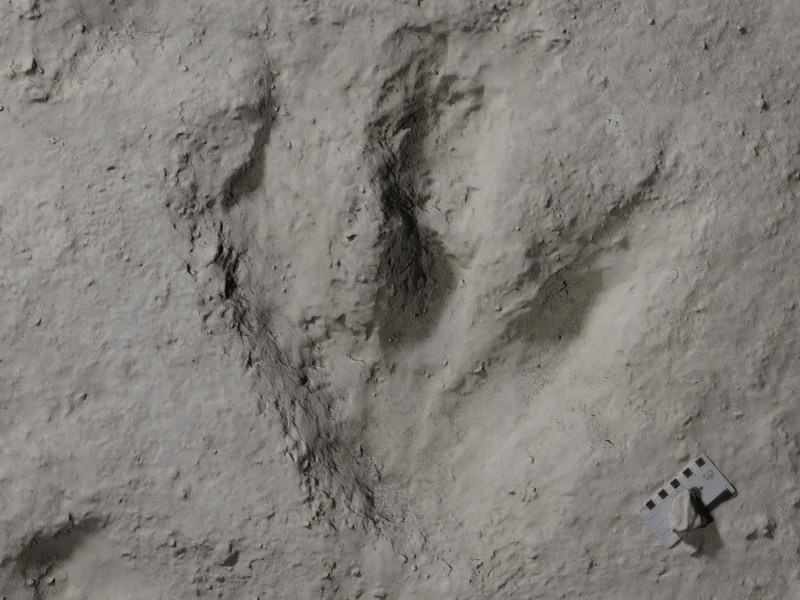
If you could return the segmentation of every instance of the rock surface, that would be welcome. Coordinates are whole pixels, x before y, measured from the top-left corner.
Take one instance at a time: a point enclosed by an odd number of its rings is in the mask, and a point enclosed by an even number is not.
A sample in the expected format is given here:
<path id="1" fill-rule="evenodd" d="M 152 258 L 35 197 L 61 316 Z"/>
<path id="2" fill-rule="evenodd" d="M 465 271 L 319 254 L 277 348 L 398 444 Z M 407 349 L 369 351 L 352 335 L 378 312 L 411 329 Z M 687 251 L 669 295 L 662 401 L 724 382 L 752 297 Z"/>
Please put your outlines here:
<path id="1" fill-rule="evenodd" d="M 677 533 L 684 533 L 702 528 L 708 525 L 708 519 L 701 501 L 695 493 L 687 489 L 674 497 L 672 503 L 670 513 L 670 526 L 673 531 Z"/>
<path id="2" fill-rule="evenodd" d="M 14 0 L 0 3 L 0 371 L 0 595 L 12 600 L 246 598 L 546 598 L 794 597 L 800 594 L 798 495 L 800 424 L 798 349 L 800 148 L 798 3 L 579 2 L 450 0 L 296 1 Z M 667 473 L 701 450 L 713 457 L 739 493 L 715 511 L 715 525 L 697 533 L 697 555 L 666 552 L 634 512 Z M 770 515 L 766 526 L 738 527 L 756 515 Z"/>

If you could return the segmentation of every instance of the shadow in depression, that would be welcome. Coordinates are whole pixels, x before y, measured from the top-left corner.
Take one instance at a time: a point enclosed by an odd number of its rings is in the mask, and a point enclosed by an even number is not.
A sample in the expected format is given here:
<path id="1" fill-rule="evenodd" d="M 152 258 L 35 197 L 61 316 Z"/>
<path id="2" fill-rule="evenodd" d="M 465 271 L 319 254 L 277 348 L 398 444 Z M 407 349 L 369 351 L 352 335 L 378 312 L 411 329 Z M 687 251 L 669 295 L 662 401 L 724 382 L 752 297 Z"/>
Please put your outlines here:
<path id="1" fill-rule="evenodd" d="M 508 338 L 531 343 L 555 343 L 572 339 L 579 335 L 586 316 L 598 295 L 603 290 L 602 271 L 578 266 L 574 266 L 557 272 L 549 277 L 542 286 L 535 297 L 521 314 L 510 321 L 505 332 Z"/>

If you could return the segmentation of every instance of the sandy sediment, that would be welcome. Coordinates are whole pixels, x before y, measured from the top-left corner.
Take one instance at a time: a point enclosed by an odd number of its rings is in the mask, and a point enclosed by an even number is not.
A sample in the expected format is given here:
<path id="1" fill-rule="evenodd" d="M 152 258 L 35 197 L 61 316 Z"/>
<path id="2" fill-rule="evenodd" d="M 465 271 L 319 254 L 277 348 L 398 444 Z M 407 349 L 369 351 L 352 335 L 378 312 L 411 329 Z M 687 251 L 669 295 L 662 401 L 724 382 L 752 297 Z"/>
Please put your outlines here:
<path id="1" fill-rule="evenodd" d="M 798 156 L 793 6 L 559 5 L 531 2 L 229 3 L 13 1 L 0 6 L 0 165 L 1 371 L 6 389 L 0 428 L 0 593 L 10 599 L 181 598 L 557 598 L 792 597 L 796 592 L 798 416 L 795 397 Z M 675 468 L 697 453 L 708 452 L 739 492 L 714 511 L 714 522 L 667 552 L 634 513 Z"/>

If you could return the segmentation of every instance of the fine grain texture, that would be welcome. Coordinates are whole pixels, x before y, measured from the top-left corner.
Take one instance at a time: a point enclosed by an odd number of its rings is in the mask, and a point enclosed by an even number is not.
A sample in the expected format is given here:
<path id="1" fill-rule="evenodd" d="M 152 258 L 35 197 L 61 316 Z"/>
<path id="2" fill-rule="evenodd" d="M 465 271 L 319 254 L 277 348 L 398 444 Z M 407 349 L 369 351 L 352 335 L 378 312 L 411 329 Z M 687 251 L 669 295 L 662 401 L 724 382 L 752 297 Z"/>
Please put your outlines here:
<path id="1" fill-rule="evenodd" d="M 796 2 L 551 2 L 547 0 L 197 0 L 4 0 L 0 2 L 0 553 L 0 596 L 7 600 L 364 599 L 789 599 L 800 597 L 800 447 L 800 350 L 797 333 L 800 296 L 800 125 Z M 710 455 L 738 492 L 714 510 L 714 520 L 667 551 L 635 514 L 669 474 L 703 451 Z"/>

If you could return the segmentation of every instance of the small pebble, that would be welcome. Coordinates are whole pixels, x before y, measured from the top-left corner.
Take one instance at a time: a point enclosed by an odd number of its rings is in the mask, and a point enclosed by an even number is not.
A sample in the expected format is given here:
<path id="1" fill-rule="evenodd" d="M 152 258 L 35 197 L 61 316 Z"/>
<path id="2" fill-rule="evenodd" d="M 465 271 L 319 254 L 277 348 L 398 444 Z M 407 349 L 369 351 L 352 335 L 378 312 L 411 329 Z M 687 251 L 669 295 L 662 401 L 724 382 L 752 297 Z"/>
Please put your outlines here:
<path id="1" fill-rule="evenodd" d="M 27 90 L 27 99 L 32 102 L 43 102 L 47 101 L 48 97 L 48 93 L 43 89 L 39 87 L 34 87 Z"/>
<path id="2" fill-rule="evenodd" d="M 648 21 L 648 24 L 651 25 L 655 25 L 655 20 L 654 18 L 650 18 Z"/>
<path id="3" fill-rule="evenodd" d="M 742 25 L 741 24 L 737 26 L 737 29 L 740 34 L 742 34 L 746 33 L 746 28 Z"/>
<path id="4" fill-rule="evenodd" d="M 706 527 L 709 521 L 707 513 L 703 513 L 703 506 L 701 501 L 697 495 L 690 490 L 685 490 L 673 498 L 669 519 L 671 529 L 677 533 L 683 533 Z"/>
<path id="5" fill-rule="evenodd" d="M 188 70 L 188 66 L 184 65 L 181 69 L 183 72 L 187 72 Z"/>

